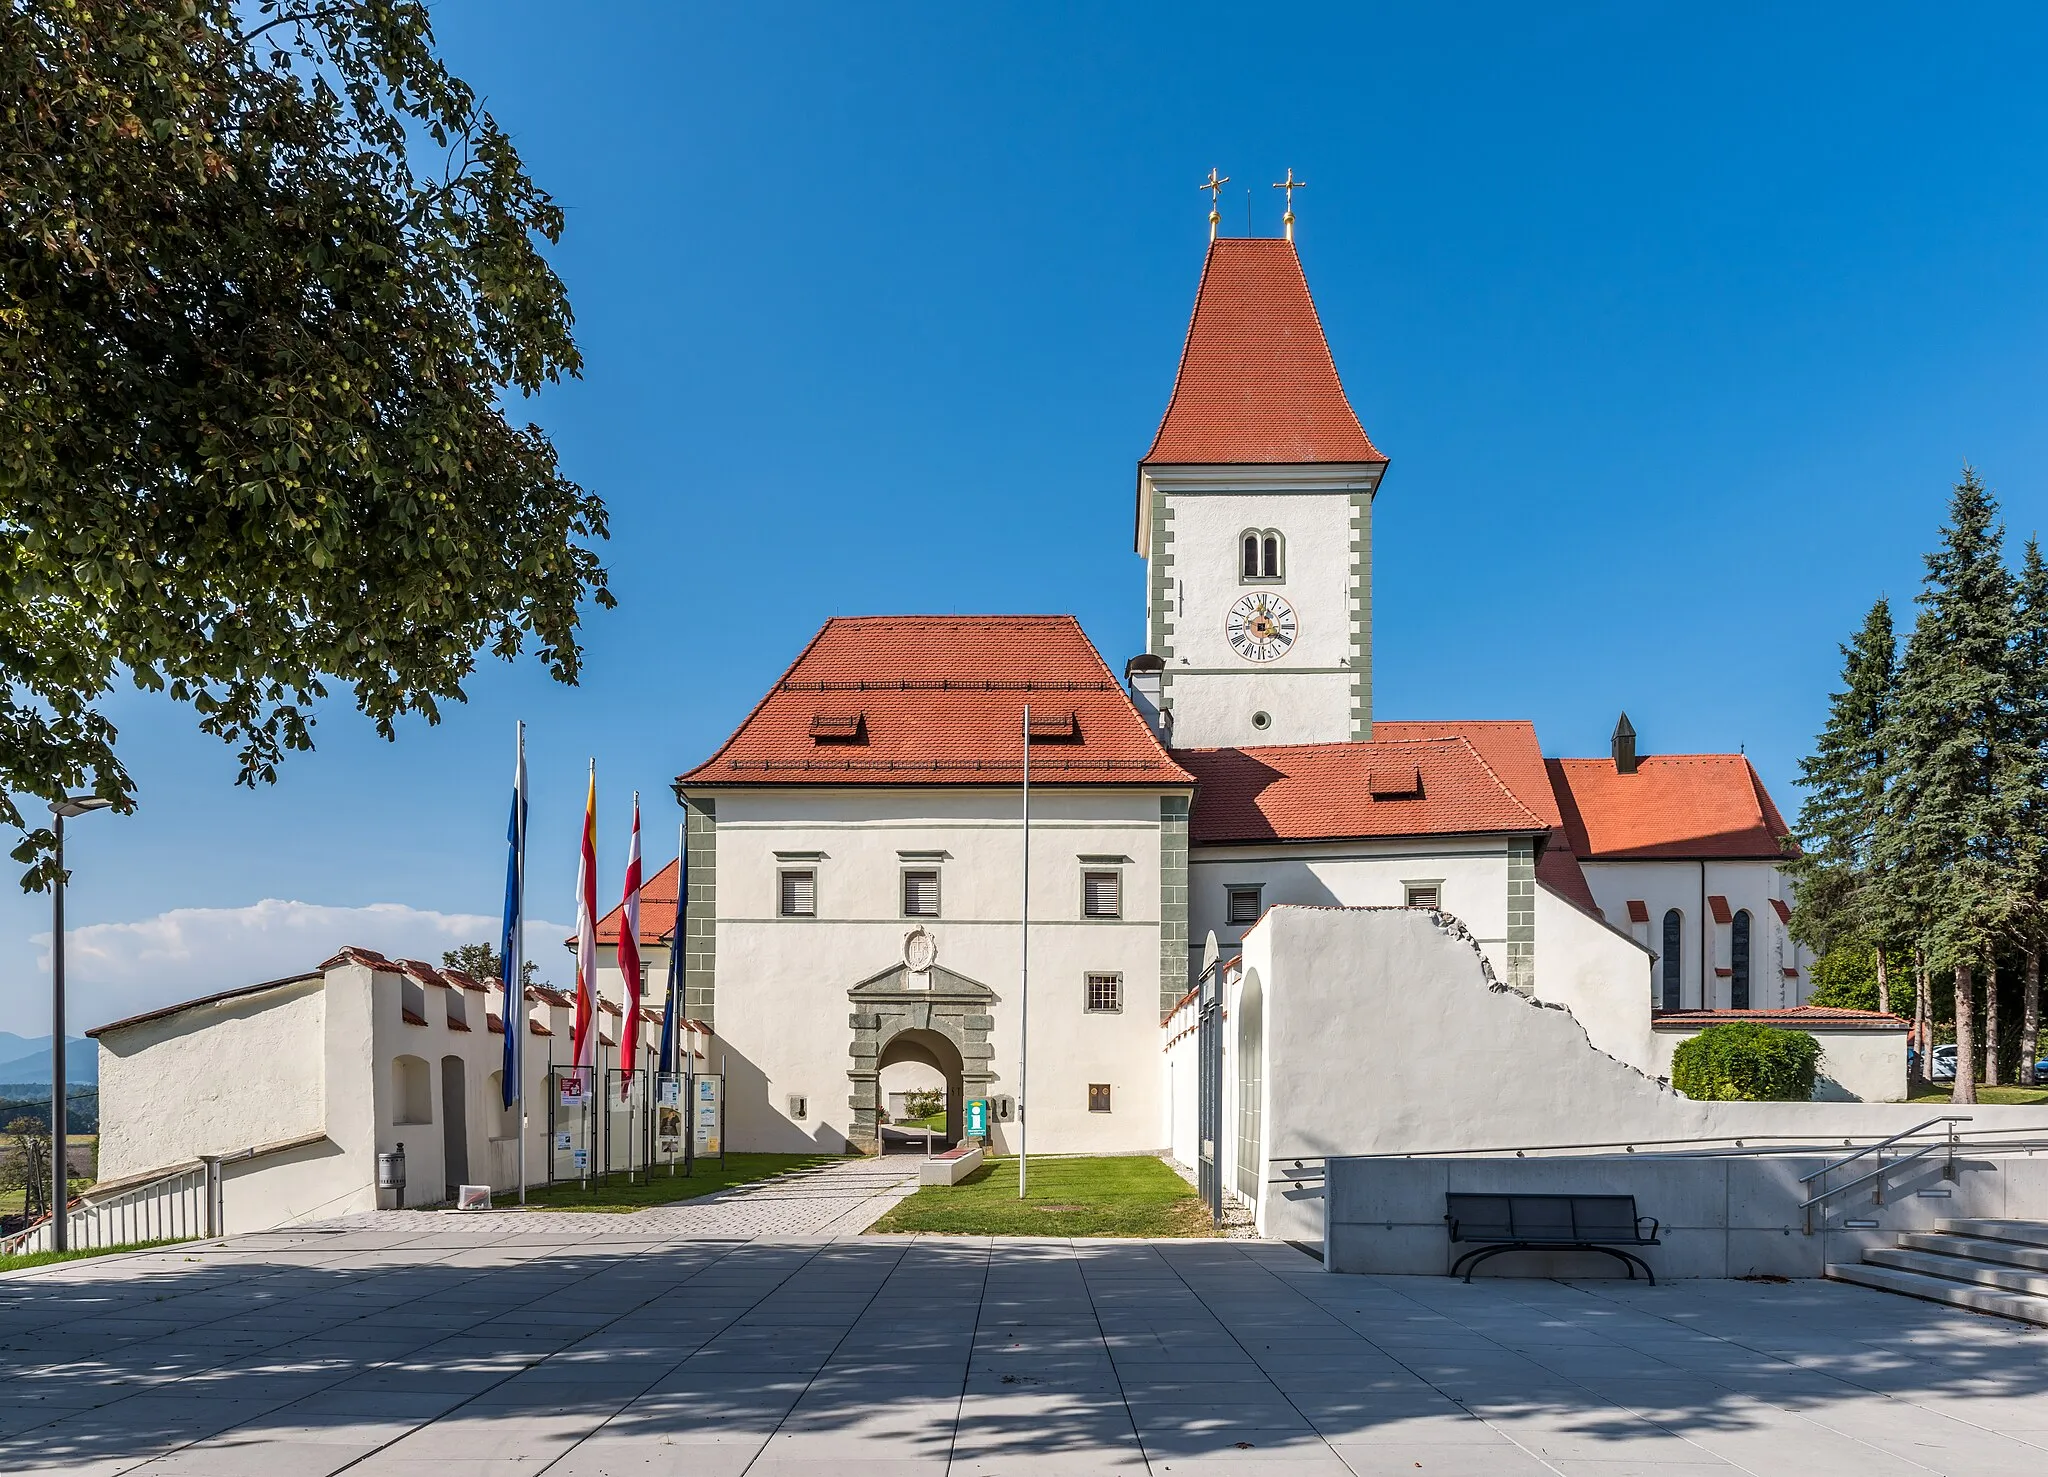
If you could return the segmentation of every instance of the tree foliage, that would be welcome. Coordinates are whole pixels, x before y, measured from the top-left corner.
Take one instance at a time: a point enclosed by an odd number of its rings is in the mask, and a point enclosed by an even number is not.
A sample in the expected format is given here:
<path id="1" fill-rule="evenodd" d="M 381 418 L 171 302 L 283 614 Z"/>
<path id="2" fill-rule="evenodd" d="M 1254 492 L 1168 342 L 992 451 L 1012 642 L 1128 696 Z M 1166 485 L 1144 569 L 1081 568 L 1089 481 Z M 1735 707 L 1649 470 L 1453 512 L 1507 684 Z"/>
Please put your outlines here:
<path id="1" fill-rule="evenodd" d="M 464 971 L 476 979 L 487 982 L 502 980 L 504 968 L 501 955 L 495 945 L 486 942 L 461 946 L 444 952 L 442 957 L 444 966 Z M 528 986 L 543 983 L 538 977 L 538 966 L 534 960 L 522 960 L 522 983 Z"/>
<path id="2" fill-rule="evenodd" d="M 1808 1003 L 1818 1007 L 1875 1011 L 1880 1008 L 1877 949 L 1865 942 L 1850 941 L 1837 944 L 1817 959 L 1810 972 L 1814 987 Z M 1887 950 L 1888 979 L 1891 996 L 1889 1007 L 1894 1013 L 1910 1016 L 1914 1008 L 1911 952 L 1903 949 Z"/>
<path id="3" fill-rule="evenodd" d="M 1800 763 L 1807 796 L 1799 817 L 1800 854 L 1785 863 L 1799 898 L 1791 929 L 1800 942 L 1824 953 L 1858 940 L 1867 943 L 1885 938 L 1892 922 L 1885 917 L 1887 900 L 1873 861 L 1873 849 L 1884 815 L 1886 756 L 1896 680 L 1896 642 L 1889 602 L 1881 597 L 1872 607 L 1852 645 L 1843 647 L 1843 690 L 1831 696 L 1828 719 L 1811 756 Z"/>
<path id="4" fill-rule="evenodd" d="M 425 6 L 416 0 L 174 0 L 121 6 L 76 0 L 0 0 L 0 663 L 0 792 L 44 798 L 86 787 L 127 809 L 134 797 L 104 702 L 121 680 L 193 705 L 201 726 L 237 751 L 240 783 L 270 782 L 285 751 L 310 749 L 315 707 L 337 683 L 387 739 L 406 713 L 436 722 L 442 703 L 460 700 L 480 649 L 509 659 L 531 644 L 555 678 L 576 680 L 581 602 L 613 603 L 591 543 L 606 536 L 604 506 L 561 474 L 549 438 L 508 418 L 503 399 L 579 372 L 565 290 L 540 253 L 562 231 L 562 212 L 530 179 L 506 134 L 436 56 Z M 38 828 L 16 850 L 32 887 L 51 880 L 50 833 Z M 0 823 L 24 825 L 14 798 L 0 793 Z"/>
<path id="5" fill-rule="evenodd" d="M 1996 503 L 1973 470 L 1966 467 L 1953 492 L 1939 547 L 1929 555 L 1913 630 L 1895 667 L 1888 609 L 1881 600 L 1844 656 L 1845 690 L 1833 696 L 1827 725 L 1802 769 L 1811 791 L 1799 822 L 1805 856 L 1792 864 L 1799 891 L 1793 926 L 1801 940 L 1825 951 L 1824 962 L 1885 959 L 1895 989 L 1905 985 L 1899 952 L 1911 952 L 1935 1005 L 1952 998 L 1959 1065 L 1954 1100 L 1974 1101 L 1979 1044 L 1976 998 L 1979 982 L 1993 979 L 2001 950 L 2018 952 L 2033 977 L 2048 907 L 2048 565 L 2031 539 L 2016 578 L 2006 565 Z M 2021 1054 L 2038 1034 L 2038 1002 L 2028 985 L 2022 997 Z M 1831 1003 L 1849 1003 L 1846 975 Z"/>
<path id="6" fill-rule="evenodd" d="M 1823 1049 L 1809 1033 L 1772 1028 L 1753 1022 L 1731 1022 L 1709 1027 L 1677 1047 L 1673 1060 L 1672 1085 L 1689 1098 L 1705 1100 L 1811 1101 Z"/>

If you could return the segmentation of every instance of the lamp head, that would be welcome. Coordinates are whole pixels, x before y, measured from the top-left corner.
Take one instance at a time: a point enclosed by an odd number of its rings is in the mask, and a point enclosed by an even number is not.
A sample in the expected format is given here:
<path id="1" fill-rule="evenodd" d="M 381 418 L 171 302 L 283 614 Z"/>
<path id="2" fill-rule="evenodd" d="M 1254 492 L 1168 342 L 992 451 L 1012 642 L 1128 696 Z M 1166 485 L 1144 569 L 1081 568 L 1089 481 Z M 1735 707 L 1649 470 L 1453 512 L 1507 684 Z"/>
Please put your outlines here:
<path id="1" fill-rule="evenodd" d="M 49 808 L 53 814 L 66 818 L 73 818 L 86 813 L 110 807 L 114 802 L 97 796 L 66 796 L 62 800 L 50 801 Z"/>

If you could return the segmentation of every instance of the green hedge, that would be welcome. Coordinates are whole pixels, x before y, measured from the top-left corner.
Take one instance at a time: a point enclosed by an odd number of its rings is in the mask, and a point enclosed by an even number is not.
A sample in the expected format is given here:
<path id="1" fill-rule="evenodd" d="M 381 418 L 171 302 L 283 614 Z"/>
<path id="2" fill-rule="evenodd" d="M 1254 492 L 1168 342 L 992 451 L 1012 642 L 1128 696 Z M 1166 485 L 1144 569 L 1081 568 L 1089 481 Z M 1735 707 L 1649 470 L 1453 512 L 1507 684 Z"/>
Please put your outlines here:
<path id="1" fill-rule="evenodd" d="M 1701 1100 L 1810 1101 L 1822 1052 L 1817 1040 L 1808 1033 L 1743 1022 L 1713 1025 L 1679 1046 L 1673 1060 L 1672 1084 L 1689 1098 Z"/>

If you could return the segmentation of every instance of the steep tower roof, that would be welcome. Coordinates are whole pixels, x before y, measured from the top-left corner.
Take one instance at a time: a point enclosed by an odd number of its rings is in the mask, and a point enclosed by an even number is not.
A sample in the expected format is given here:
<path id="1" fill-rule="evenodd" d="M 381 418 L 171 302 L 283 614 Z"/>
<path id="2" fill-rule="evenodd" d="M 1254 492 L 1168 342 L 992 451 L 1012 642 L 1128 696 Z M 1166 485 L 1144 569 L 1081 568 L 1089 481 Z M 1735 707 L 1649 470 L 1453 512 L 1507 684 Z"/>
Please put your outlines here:
<path id="1" fill-rule="evenodd" d="M 1210 244 L 1171 400 L 1142 466 L 1181 464 L 1384 463 L 1345 396 L 1293 243 L 1284 239 L 1221 238 Z"/>

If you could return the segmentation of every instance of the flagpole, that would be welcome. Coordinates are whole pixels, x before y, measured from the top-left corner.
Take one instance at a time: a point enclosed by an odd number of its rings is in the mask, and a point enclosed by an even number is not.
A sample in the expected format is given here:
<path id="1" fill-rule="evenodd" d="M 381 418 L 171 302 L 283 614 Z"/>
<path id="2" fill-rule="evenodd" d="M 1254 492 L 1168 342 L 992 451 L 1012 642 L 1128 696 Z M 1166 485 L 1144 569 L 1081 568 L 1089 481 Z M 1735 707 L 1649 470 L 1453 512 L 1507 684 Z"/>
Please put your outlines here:
<path id="1" fill-rule="evenodd" d="M 1026 1101 L 1028 1089 L 1028 1030 L 1030 855 L 1029 824 L 1029 703 L 1023 708 L 1022 849 L 1023 874 L 1020 937 L 1020 1065 L 1017 1104 L 1019 1147 L 1019 1200 L 1026 1199 L 1028 1168 L 1028 1126 Z"/>
<path id="2" fill-rule="evenodd" d="M 512 1057 L 519 1103 L 518 1164 L 519 1204 L 527 1204 L 527 1169 L 526 1158 L 529 1117 L 525 1092 L 524 1049 L 528 1033 L 524 990 L 523 951 L 525 860 L 527 819 L 525 789 L 524 725 L 521 719 L 516 724 L 516 768 L 519 792 L 515 800 L 518 814 L 515 854 L 516 886 L 515 925 L 512 942 L 512 964 L 504 1013 L 504 1028 L 513 1034 Z"/>

